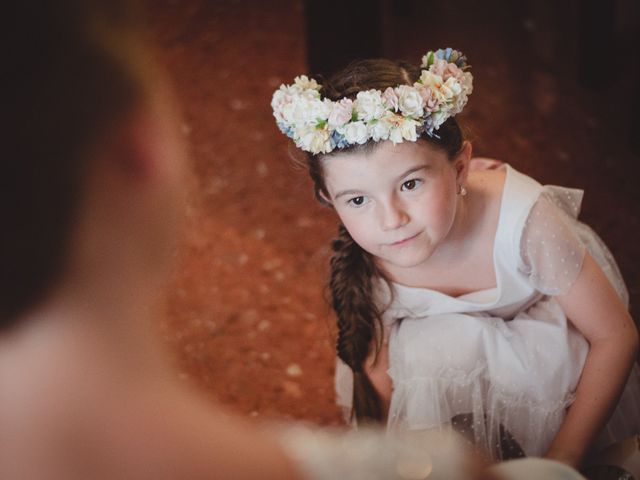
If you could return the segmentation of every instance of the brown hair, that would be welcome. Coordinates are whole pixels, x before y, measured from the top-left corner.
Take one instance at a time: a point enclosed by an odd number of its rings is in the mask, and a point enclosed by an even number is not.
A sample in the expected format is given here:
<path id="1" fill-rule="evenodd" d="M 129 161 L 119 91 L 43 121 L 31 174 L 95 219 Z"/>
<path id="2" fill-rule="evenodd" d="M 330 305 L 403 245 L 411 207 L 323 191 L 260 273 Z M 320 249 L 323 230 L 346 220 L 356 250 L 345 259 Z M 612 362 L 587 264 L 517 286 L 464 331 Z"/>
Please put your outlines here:
<path id="1" fill-rule="evenodd" d="M 19 315 L 43 297 L 63 268 L 69 237 L 78 203 L 89 150 L 114 122 L 143 97 L 142 62 L 144 55 L 140 11 L 130 0 L 36 0 L 28 2 L 14 1 L 3 10 L 6 20 L 2 30 L 3 65 L 1 142 L 5 159 L 0 198 L 0 218 L 3 230 L 0 248 L 0 292 L 0 328 L 5 328 L 16 322 Z"/>
<path id="2" fill-rule="evenodd" d="M 337 317 L 338 336 L 336 344 L 337 354 L 354 372 L 353 413 L 359 422 L 382 421 L 384 415 L 380 400 L 364 369 L 364 362 L 369 355 L 373 343 L 376 358 L 382 342 L 382 326 L 381 317 L 384 307 L 379 305 L 373 297 L 373 286 L 376 278 L 387 281 L 383 273 L 377 266 L 374 258 L 354 241 L 344 226 L 340 224 L 337 237 L 333 242 L 333 255 L 331 259 L 331 275 L 329 284 L 332 305 Z M 359 91 L 372 89 L 383 90 L 403 84 L 412 85 L 419 77 L 421 69 L 408 63 L 383 59 L 356 61 L 327 80 L 319 79 L 323 95 L 332 100 L 348 97 L 354 99 Z M 453 159 L 463 148 L 463 136 L 456 119 L 450 118 L 442 124 L 433 137 L 424 133 L 418 141 L 426 141 L 446 152 L 449 159 Z M 307 166 L 314 185 L 316 197 L 325 204 L 329 194 L 325 186 L 321 160 L 325 157 L 348 151 L 373 150 L 378 143 L 370 141 L 362 145 L 355 145 L 324 155 L 307 155 Z"/>

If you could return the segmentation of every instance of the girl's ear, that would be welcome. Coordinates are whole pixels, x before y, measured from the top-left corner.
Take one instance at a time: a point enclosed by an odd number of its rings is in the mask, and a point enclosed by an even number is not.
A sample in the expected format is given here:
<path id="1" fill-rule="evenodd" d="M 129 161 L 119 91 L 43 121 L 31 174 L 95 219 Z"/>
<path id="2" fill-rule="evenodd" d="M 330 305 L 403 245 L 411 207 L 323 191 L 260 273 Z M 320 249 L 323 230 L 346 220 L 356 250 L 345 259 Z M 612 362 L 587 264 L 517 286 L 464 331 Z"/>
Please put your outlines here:
<path id="1" fill-rule="evenodd" d="M 163 84 L 158 84 L 151 93 L 152 97 L 149 102 L 134 109 L 121 121 L 117 129 L 119 151 L 117 157 L 119 168 L 133 180 L 144 182 L 166 179 L 168 175 L 181 174 L 181 168 L 186 162 L 186 151 L 178 132 L 179 112 L 170 93 L 165 90 Z"/>
<path id="2" fill-rule="evenodd" d="M 116 126 L 112 130 L 106 140 L 101 146 L 103 152 L 109 160 L 110 164 L 122 177 L 135 182 L 144 182 L 153 177 L 158 168 L 158 162 L 157 147 L 159 135 L 153 123 L 149 121 L 148 115 L 143 115 L 140 111 L 131 113 Z"/>
<path id="3" fill-rule="evenodd" d="M 468 141 L 464 141 L 462 148 L 460 152 L 456 157 L 454 164 L 454 168 L 456 172 L 457 179 L 458 185 L 464 186 L 467 180 L 469 170 L 469 166 L 472 153 L 472 144 Z"/>

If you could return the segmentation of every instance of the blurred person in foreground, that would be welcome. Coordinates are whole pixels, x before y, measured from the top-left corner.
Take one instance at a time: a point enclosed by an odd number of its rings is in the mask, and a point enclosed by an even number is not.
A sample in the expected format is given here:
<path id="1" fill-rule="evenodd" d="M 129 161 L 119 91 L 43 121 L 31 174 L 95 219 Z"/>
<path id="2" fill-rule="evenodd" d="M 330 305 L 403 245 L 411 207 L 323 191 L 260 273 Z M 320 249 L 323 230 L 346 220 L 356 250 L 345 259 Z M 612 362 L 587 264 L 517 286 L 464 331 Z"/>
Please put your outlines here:
<path id="1" fill-rule="evenodd" d="M 206 478 L 227 479 L 470 478 L 468 457 L 451 436 L 448 440 L 423 438 L 409 448 L 381 434 L 316 432 L 300 426 L 281 426 L 264 432 L 226 413 L 175 382 L 175 375 L 152 333 L 153 309 L 169 271 L 171 255 L 179 237 L 187 182 L 185 151 L 178 137 L 176 109 L 142 30 L 138 10 L 124 0 L 66 0 L 56 1 L 13 2 L 4 8 L 1 136 L 4 166 L 0 202 L 2 226 L 0 328 L 0 479 L 11 479 Z M 566 472 L 561 465 L 548 464 L 544 467 Z"/>

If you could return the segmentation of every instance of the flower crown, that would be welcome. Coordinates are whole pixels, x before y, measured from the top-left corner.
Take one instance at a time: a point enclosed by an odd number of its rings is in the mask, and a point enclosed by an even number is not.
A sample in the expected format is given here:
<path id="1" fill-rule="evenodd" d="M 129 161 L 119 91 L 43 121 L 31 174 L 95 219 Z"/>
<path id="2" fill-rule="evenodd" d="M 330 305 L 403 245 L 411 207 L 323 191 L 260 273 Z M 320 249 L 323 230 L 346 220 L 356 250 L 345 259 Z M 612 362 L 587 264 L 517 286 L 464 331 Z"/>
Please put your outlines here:
<path id="1" fill-rule="evenodd" d="M 413 84 L 387 88 L 384 92 L 372 90 L 358 92 L 355 100 L 345 98 L 335 101 L 321 97 L 321 88 L 315 80 L 303 75 L 296 77 L 292 85 L 283 84 L 274 92 L 271 104 L 278 127 L 284 134 L 293 139 L 297 147 L 313 154 L 326 153 L 352 145 L 365 143 L 371 139 L 375 141 L 390 140 L 395 144 L 405 140 L 416 141 L 420 134 L 425 133 L 431 136 L 437 136 L 434 132 L 449 118 L 460 112 L 467 103 L 468 95 L 472 93 L 472 73 L 465 71 L 469 68 L 466 58 L 461 52 L 449 48 L 428 52 L 422 59 L 422 70 L 419 80 Z"/>

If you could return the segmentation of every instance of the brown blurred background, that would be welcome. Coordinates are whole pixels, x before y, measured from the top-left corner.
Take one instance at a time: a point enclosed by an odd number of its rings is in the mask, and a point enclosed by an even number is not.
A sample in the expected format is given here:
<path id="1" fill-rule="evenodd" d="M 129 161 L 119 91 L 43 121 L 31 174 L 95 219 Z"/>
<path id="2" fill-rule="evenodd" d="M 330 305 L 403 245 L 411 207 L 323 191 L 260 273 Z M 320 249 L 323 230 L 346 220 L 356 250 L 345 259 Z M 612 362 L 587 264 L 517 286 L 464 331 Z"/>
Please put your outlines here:
<path id="1" fill-rule="evenodd" d="M 244 415 L 261 419 L 299 418 L 323 424 L 341 423 L 333 398 L 333 362 L 332 317 L 324 295 L 330 241 L 337 226 L 331 211 L 316 204 L 305 172 L 292 168 L 290 143 L 276 128 L 270 109 L 271 94 L 279 85 L 305 72 L 328 74 L 356 57 L 385 56 L 418 63 L 426 50 L 449 46 L 464 51 L 472 66 L 476 88 L 460 119 L 469 131 L 477 155 L 501 159 L 541 181 L 586 189 L 582 218 L 602 236 L 616 256 L 630 290 L 634 317 L 640 319 L 640 255 L 637 175 L 640 145 L 639 5 L 633 0 L 604 1 L 410 0 L 335 1 L 303 0 L 149 0 L 151 25 L 158 40 L 160 57 L 173 79 L 184 114 L 182 130 L 190 146 L 196 185 L 188 210 L 188 228 L 176 271 L 167 293 L 166 317 L 159 326 L 178 364 L 180 377 Z"/>

